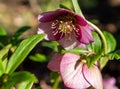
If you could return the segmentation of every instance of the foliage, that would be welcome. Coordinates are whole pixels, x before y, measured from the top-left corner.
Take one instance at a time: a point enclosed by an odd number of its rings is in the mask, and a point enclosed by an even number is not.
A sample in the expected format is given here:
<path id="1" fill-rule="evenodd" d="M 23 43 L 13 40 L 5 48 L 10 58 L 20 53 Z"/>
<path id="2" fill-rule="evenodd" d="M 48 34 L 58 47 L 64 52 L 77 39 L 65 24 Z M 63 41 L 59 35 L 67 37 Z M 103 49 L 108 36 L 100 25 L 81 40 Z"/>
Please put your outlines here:
<path id="1" fill-rule="evenodd" d="M 9 88 L 16 86 L 14 85 L 18 84 L 18 89 L 30 89 L 32 87 L 33 83 L 37 82 L 37 79 L 34 74 L 30 73 L 27 71 L 21 71 L 15 72 L 15 71 L 25 59 L 30 52 L 35 46 L 36 44 L 42 40 L 43 40 L 43 39 L 45 35 L 43 34 L 39 35 L 34 35 L 29 37 L 25 39 L 21 42 L 20 43 L 18 47 L 17 46 L 15 50 L 9 58 L 8 54 L 9 56 L 9 51 L 11 50 L 13 45 L 12 42 L 9 42 L 12 44 L 9 44 L 5 46 L 5 43 L 4 46 L 0 51 L 0 88 L 3 89 L 11 89 Z M 30 27 L 26 26 L 21 28 L 14 34 L 13 38 L 15 38 L 14 41 L 18 41 L 20 36 L 22 36 L 20 35 Z"/>

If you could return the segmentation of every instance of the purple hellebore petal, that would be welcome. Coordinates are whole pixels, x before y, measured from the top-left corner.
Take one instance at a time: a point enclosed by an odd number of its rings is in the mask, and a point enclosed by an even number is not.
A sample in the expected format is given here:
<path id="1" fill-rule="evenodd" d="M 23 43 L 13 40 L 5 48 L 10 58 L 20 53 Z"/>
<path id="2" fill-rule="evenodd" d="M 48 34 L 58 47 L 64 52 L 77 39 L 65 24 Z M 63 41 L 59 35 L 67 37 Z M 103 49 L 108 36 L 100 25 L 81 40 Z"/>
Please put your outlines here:
<path id="1" fill-rule="evenodd" d="M 48 22 L 55 21 L 53 20 L 57 19 L 58 16 L 66 13 L 70 13 L 70 11 L 63 9 L 57 9 L 59 10 L 45 12 L 40 14 L 39 16 L 38 14 L 38 20 L 43 23 Z"/>
<path id="2" fill-rule="evenodd" d="M 47 40 L 55 40 L 55 39 L 52 33 L 51 24 L 53 22 L 48 22 L 46 23 L 41 23 L 39 26 L 37 34 L 38 32 L 38 34 L 47 33 L 46 37 L 44 38 Z M 43 31 L 43 29 L 44 29 L 44 30 Z"/>
<path id="3" fill-rule="evenodd" d="M 48 64 L 47 66 L 51 71 L 58 72 L 60 71 L 60 63 L 63 55 L 61 54 L 55 53 L 52 58 L 52 59 Z"/>
<path id="4" fill-rule="evenodd" d="M 58 15 L 58 11 L 57 10 L 55 11 L 51 11 L 43 13 L 38 16 L 38 20 L 43 23 L 47 22 L 51 22 L 51 21 L 55 20 Z"/>
<path id="5" fill-rule="evenodd" d="M 79 47 L 86 48 L 86 46 L 84 44 L 80 43 L 79 42 L 75 37 L 74 34 L 70 34 L 74 36 L 70 36 L 72 37 L 70 39 L 72 40 L 68 41 L 69 39 L 68 40 L 69 36 L 65 36 L 63 39 L 59 40 L 60 45 L 67 50 L 71 49 L 75 47 Z"/>
<path id="6" fill-rule="evenodd" d="M 86 26 L 87 24 L 87 23 L 81 16 L 77 15 L 76 16 L 76 17 L 78 24 L 82 26 Z"/>
<path id="7" fill-rule="evenodd" d="M 80 16 L 77 14 L 71 11 L 64 9 L 58 9 L 58 10 L 46 12 L 47 13 L 43 13 L 38 16 L 38 19 L 40 22 L 38 33 L 38 34 L 42 33 L 46 33 L 47 35 L 45 39 L 48 40 L 57 40 L 60 44 L 62 46 L 66 49 L 70 49 L 76 47 L 76 46 L 81 47 L 78 45 L 84 44 L 88 44 L 94 41 L 92 35 L 92 30 L 91 28 L 93 27 L 88 26 L 88 25 L 85 19 Z"/>
<path id="8" fill-rule="evenodd" d="M 77 47 L 86 49 L 86 45 L 82 43 L 77 46 Z"/>
<path id="9" fill-rule="evenodd" d="M 94 38 L 93 40 L 91 29 L 90 30 L 88 25 L 84 26 L 77 25 L 77 28 L 81 30 L 80 32 L 81 36 L 82 37 L 78 36 L 77 38 L 81 43 L 88 44 L 94 41 Z"/>

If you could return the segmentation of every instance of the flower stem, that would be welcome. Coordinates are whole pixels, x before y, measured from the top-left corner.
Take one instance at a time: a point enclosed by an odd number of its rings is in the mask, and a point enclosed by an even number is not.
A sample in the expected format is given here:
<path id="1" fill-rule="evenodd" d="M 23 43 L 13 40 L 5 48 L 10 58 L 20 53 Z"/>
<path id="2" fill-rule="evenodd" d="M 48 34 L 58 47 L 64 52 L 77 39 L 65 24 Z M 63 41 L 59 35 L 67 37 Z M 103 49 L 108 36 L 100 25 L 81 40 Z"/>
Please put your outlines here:
<path id="1" fill-rule="evenodd" d="M 93 27 L 98 33 L 101 37 L 103 42 L 104 48 L 104 54 L 108 53 L 107 52 L 107 43 L 105 37 L 102 32 L 97 26 L 92 23 L 88 21 L 86 22 Z"/>
<path id="2" fill-rule="evenodd" d="M 56 80 L 54 84 L 52 89 L 58 89 L 59 84 L 61 80 L 61 79 L 60 75 L 59 75 Z"/>
<path id="3" fill-rule="evenodd" d="M 77 13 L 84 18 L 85 18 L 82 12 L 78 3 L 78 0 L 72 0 L 73 6 L 76 13 Z"/>

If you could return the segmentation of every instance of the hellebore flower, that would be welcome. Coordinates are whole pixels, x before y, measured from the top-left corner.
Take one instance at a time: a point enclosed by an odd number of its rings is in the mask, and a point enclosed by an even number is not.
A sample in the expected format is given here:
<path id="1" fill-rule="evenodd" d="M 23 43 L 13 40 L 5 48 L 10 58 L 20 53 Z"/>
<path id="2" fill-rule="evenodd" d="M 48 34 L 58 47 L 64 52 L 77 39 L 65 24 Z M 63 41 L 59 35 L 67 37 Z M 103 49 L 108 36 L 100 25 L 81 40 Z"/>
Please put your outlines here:
<path id="1" fill-rule="evenodd" d="M 100 71 L 96 65 L 94 65 L 89 68 L 88 68 L 86 63 L 85 60 L 81 60 L 79 55 L 74 54 L 70 53 L 67 53 L 63 55 L 61 54 L 55 54 L 50 62 L 49 61 L 48 68 L 51 70 L 55 72 L 60 72 L 60 74 L 64 83 L 68 88 L 75 89 L 85 89 L 91 86 L 95 88 L 96 89 L 103 89 L 102 81 L 102 77 Z M 57 58 L 59 59 L 56 59 Z"/>
<path id="2" fill-rule="evenodd" d="M 110 77 L 110 78 L 103 79 L 103 85 L 104 89 L 120 89 L 116 86 L 115 85 L 116 81 L 114 77 Z"/>
<path id="3" fill-rule="evenodd" d="M 89 44 L 89 43 L 93 42 L 92 32 L 91 31 L 93 30 L 92 27 L 89 26 L 85 19 L 84 19 L 79 15 L 71 11 L 64 9 L 58 9 L 58 10 L 46 12 L 39 15 L 38 18 L 39 22 L 40 22 L 38 30 L 38 34 L 45 33 L 47 34 L 45 38 L 47 40 L 57 40 L 60 44 L 62 46 L 66 49 L 70 49 L 76 47 L 85 47 L 85 44 Z"/>

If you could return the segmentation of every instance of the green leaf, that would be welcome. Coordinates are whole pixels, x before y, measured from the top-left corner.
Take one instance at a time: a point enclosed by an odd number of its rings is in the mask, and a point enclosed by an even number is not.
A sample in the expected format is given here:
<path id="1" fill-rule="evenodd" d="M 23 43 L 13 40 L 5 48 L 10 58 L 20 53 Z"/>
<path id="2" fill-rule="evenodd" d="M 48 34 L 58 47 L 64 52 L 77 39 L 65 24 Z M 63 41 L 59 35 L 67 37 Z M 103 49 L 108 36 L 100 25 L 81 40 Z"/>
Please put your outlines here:
<path id="1" fill-rule="evenodd" d="M 73 5 L 76 13 L 80 13 L 80 8 L 78 2 L 78 0 L 72 0 Z"/>
<path id="2" fill-rule="evenodd" d="M 104 31 L 103 33 L 106 39 L 107 43 L 107 53 L 114 51 L 116 47 L 116 41 L 112 34 L 108 32 Z"/>
<path id="3" fill-rule="evenodd" d="M 118 50 L 107 54 L 100 58 L 100 68 L 102 69 L 106 64 L 109 60 L 114 60 L 115 59 L 119 60 L 120 58 L 120 50 Z"/>
<path id="4" fill-rule="evenodd" d="M 43 40 L 44 36 L 46 35 L 43 34 L 36 34 L 36 35 L 28 37 L 27 39 L 23 40 L 13 54 L 10 58 L 6 69 L 6 73 L 10 73 L 10 74 L 15 71 L 16 68 L 24 61 L 26 57 L 29 53 L 35 46 L 36 44 L 42 40 Z"/>
<path id="5" fill-rule="evenodd" d="M 115 59 L 120 59 L 120 50 L 118 50 L 116 51 L 111 53 L 106 56 L 110 57 L 108 58 L 112 60 Z"/>
<path id="6" fill-rule="evenodd" d="M 76 13 L 80 14 L 80 17 L 81 15 L 84 19 L 84 16 L 82 12 L 78 3 L 78 0 L 72 0 L 73 6 Z"/>
<path id="7" fill-rule="evenodd" d="M 93 34 L 94 42 L 88 45 L 87 46 L 88 49 L 91 53 L 91 55 L 86 58 L 87 62 L 87 64 L 89 67 L 97 61 L 100 57 L 102 53 L 102 44 L 101 40 L 99 36 L 96 32 L 93 32 Z"/>
<path id="8" fill-rule="evenodd" d="M 41 43 L 43 44 L 42 45 L 46 47 L 48 47 L 52 49 L 56 52 L 58 52 L 58 44 L 59 46 L 58 42 L 54 41 L 49 42 L 45 41 Z"/>
<path id="9" fill-rule="evenodd" d="M 45 62 L 49 61 L 48 58 L 49 57 L 44 56 L 46 55 L 40 54 L 36 53 L 38 54 L 33 55 L 32 54 L 29 58 L 34 61 L 39 62 Z"/>
<path id="10" fill-rule="evenodd" d="M 61 1 L 61 2 L 59 6 L 61 8 L 67 9 L 73 11 L 72 8 L 72 4 L 71 0 L 65 0 Z"/>
<path id="11" fill-rule="evenodd" d="M 68 10 L 72 10 L 72 9 L 68 7 L 63 4 L 58 5 L 61 7 L 59 8 L 63 8 Z"/>
<path id="12" fill-rule="evenodd" d="M 7 33 L 4 29 L 0 27 L 0 36 L 6 36 L 7 34 Z"/>
<path id="13" fill-rule="evenodd" d="M 30 26 L 22 26 L 24 27 L 19 28 L 15 34 L 13 35 L 13 39 L 18 39 L 23 33 L 31 28 Z"/>
<path id="14" fill-rule="evenodd" d="M 94 42 L 88 45 L 87 46 L 88 50 L 94 52 L 96 54 L 100 54 L 102 50 L 102 44 L 101 40 L 99 36 L 96 32 L 93 32 L 93 34 Z"/>
<path id="15" fill-rule="evenodd" d="M 0 60 L 0 77 L 4 72 L 4 66 L 1 59 Z"/>
<path id="16" fill-rule="evenodd" d="M 100 69 L 103 69 L 105 65 L 106 65 L 109 60 L 110 59 L 106 56 L 102 57 L 100 59 Z"/>
<path id="17" fill-rule="evenodd" d="M 74 49 L 66 50 L 65 49 L 64 53 L 68 52 L 78 54 L 82 54 L 90 52 L 89 51 L 85 49 L 81 48 L 72 48 Z"/>
<path id="18" fill-rule="evenodd" d="M 107 53 L 100 58 L 100 62 L 101 70 L 103 68 L 110 59 L 119 59 L 120 58 L 119 54 L 120 56 L 120 54 L 117 50 L 117 52 L 114 52 L 114 51 L 116 47 L 116 41 L 112 34 L 108 32 L 104 31 L 103 33 L 105 37 L 107 44 L 107 50 L 106 51 Z"/>
<path id="19" fill-rule="evenodd" d="M 87 63 L 88 67 L 91 67 L 98 59 L 99 61 L 100 56 L 101 58 L 101 53 L 100 55 L 95 54 L 97 55 L 91 55 L 86 58 Z"/>
<path id="20" fill-rule="evenodd" d="M 5 72 L 5 68 L 7 63 L 7 59 L 9 50 L 11 48 L 11 44 L 8 45 L 2 49 L 0 51 L 0 76 Z"/>
<path id="21" fill-rule="evenodd" d="M 4 48 L 0 50 L 0 59 L 4 60 L 7 56 L 8 52 L 12 45 L 10 44 L 8 44 L 8 45 L 4 47 Z"/>
<path id="22" fill-rule="evenodd" d="M 35 75 L 25 71 L 21 71 L 23 72 L 15 72 L 10 75 L 8 79 L 8 80 L 4 86 L 4 89 L 9 89 L 16 84 L 18 84 L 24 82 L 30 83 L 30 82 L 34 83 L 32 82 L 37 82 L 37 80 L 35 76 Z M 25 89 L 24 87 L 23 89 Z M 28 88 L 27 87 L 27 89 L 28 89 Z"/>
<path id="23" fill-rule="evenodd" d="M 16 83 L 27 81 L 30 81 L 37 82 L 37 79 L 34 74 L 32 74 L 26 71 L 21 71 L 19 72 L 15 72 L 10 75 L 9 78 L 8 82 L 11 81 L 15 82 Z"/>
<path id="24" fill-rule="evenodd" d="M 18 85 L 18 89 L 32 89 L 33 83 L 35 82 L 30 82 L 26 81 L 28 82 L 23 82 Z"/>

